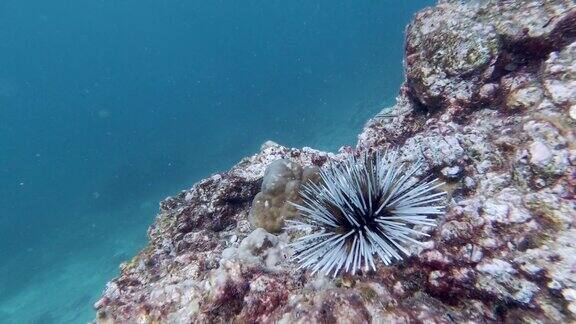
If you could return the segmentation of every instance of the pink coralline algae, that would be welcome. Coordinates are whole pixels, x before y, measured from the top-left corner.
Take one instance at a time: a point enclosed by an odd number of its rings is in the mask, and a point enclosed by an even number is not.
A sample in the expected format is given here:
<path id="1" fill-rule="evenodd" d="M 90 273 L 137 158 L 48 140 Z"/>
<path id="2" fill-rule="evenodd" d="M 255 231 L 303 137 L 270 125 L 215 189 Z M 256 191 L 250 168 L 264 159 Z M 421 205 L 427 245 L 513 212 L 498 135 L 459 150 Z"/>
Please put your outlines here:
<path id="1" fill-rule="evenodd" d="M 96 306 L 98 323 L 211 323 L 216 322 L 265 323 L 374 322 L 378 323 L 431 322 L 525 322 L 544 323 L 576 321 L 576 86 L 576 10 L 573 0 L 485 1 L 444 1 L 417 14 L 408 28 L 406 44 L 406 80 L 393 107 L 388 108 L 367 122 L 355 148 L 344 148 L 334 155 L 309 148 L 290 149 L 268 141 L 257 155 L 246 158 L 226 173 L 217 174 L 160 203 L 160 212 L 149 232 L 149 244 L 137 256 L 121 265 L 121 275 L 110 281 Z M 418 176 L 431 174 L 445 182 L 441 189 L 447 193 L 445 213 L 427 233 L 431 236 L 402 261 L 355 274 L 342 274 L 334 278 L 303 269 L 292 260 L 295 252 L 291 244 L 298 235 L 275 227 L 273 234 L 249 222 L 249 214 L 255 198 L 261 190 L 265 169 L 279 159 L 304 168 L 325 166 L 365 152 L 382 152 L 394 148 L 403 162 L 423 161 Z M 281 195 L 275 206 L 282 206 L 289 195 Z M 297 219 L 299 215 L 289 214 L 286 219 Z"/>

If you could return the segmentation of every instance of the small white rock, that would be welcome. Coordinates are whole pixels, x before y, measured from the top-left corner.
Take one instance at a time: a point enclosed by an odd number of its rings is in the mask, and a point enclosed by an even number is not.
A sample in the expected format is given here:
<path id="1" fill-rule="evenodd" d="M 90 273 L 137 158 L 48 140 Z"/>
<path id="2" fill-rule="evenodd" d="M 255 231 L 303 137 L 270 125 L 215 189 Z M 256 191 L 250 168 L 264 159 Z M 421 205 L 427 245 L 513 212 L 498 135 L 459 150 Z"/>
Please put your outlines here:
<path id="1" fill-rule="evenodd" d="M 482 260 L 483 256 L 483 252 L 481 248 L 477 246 L 474 245 L 472 248 L 470 260 L 473 262 L 478 262 Z"/>
<path id="2" fill-rule="evenodd" d="M 211 179 L 211 180 L 216 181 L 218 181 L 222 179 L 222 176 L 220 174 L 216 174 L 212 176 Z"/>
<path id="3" fill-rule="evenodd" d="M 462 169 L 461 167 L 456 165 L 456 166 L 442 168 L 441 172 L 445 178 L 450 179 L 455 179 L 459 177 L 462 171 Z"/>
<path id="4" fill-rule="evenodd" d="M 476 183 L 474 179 L 470 177 L 465 177 L 464 180 L 464 186 L 469 190 L 474 189 L 476 187 Z"/>
<path id="5" fill-rule="evenodd" d="M 559 290 L 562 286 L 559 282 L 555 280 L 552 280 L 547 284 L 548 288 L 555 290 Z"/>
<path id="6" fill-rule="evenodd" d="M 496 276 L 500 276 L 511 273 L 515 273 L 516 271 L 511 264 L 505 261 L 498 259 L 493 259 L 488 261 L 483 262 L 476 267 L 479 271 L 490 274 Z"/>
<path id="7" fill-rule="evenodd" d="M 536 141 L 531 144 L 529 148 L 530 154 L 531 155 L 530 160 L 532 164 L 541 165 L 547 163 L 552 158 L 552 154 L 550 150 L 544 143 L 537 141 Z"/>
<path id="8" fill-rule="evenodd" d="M 269 140 L 265 142 L 261 145 L 261 151 L 265 150 L 265 149 L 277 147 L 280 145 L 275 142 L 270 140 Z"/>
<path id="9" fill-rule="evenodd" d="M 497 200 L 493 199 L 488 199 L 485 203 L 483 208 L 485 217 L 491 221 L 502 222 L 506 222 L 508 215 L 510 209 L 508 205 Z"/>
<path id="10" fill-rule="evenodd" d="M 572 302 L 576 301 L 576 290 L 571 288 L 567 288 L 567 289 L 562 290 L 562 294 L 566 301 Z"/>
<path id="11" fill-rule="evenodd" d="M 574 120 L 576 120 L 576 104 L 574 105 L 572 105 L 569 110 L 569 116 Z"/>

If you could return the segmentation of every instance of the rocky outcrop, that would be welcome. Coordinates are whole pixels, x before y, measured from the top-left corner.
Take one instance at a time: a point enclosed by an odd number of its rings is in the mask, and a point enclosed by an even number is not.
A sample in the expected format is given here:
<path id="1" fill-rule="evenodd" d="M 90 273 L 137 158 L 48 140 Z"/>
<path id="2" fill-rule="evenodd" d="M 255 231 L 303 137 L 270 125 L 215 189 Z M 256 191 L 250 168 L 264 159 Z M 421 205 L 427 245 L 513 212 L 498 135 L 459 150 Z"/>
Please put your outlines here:
<path id="1" fill-rule="evenodd" d="M 438 6 L 424 10 L 417 14 L 412 24 L 408 27 L 406 44 L 407 80 L 411 93 L 418 101 L 430 109 L 438 109 L 450 104 L 456 104 L 468 107 L 482 103 L 486 104 L 499 95 L 497 93 L 501 86 L 501 78 L 510 72 L 530 66 L 537 68 L 541 60 L 547 57 L 549 53 L 560 50 L 576 38 L 574 27 L 576 23 L 576 14 L 573 0 L 515 1 L 467 1 L 467 5 L 458 4 L 462 1 L 442 1 Z"/>
<path id="2" fill-rule="evenodd" d="M 268 142 L 258 154 L 242 161 L 231 170 L 202 181 L 177 196 L 163 201 L 157 220 L 149 230 L 150 244 L 129 262 L 122 264 L 120 276 L 110 282 L 97 305 L 97 323 L 152 322 L 196 323 L 201 322 L 409 322 L 413 321 L 460 322 L 522 321 L 531 322 L 567 322 L 576 320 L 576 73 L 576 9 L 572 0 L 544 1 L 444 1 L 419 13 L 408 28 L 406 56 L 407 81 L 402 87 L 395 106 L 385 110 L 367 123 L 355 148 L 344 148 L 336 155 L 309 149 L 290 149 Z M 425 159 L 424 173 L 432 173 L 444 179 L 449 197 L 448 209 L 424 246 L 403 262 L 354 276 L 342 275 L 334 279 L 308 273 L 289 260 L 291 237 L 286 233 L 272 234 L 250 225 L 248 217 L 255 195 L 263 188 L 262 181 L 266 167 L 280 158 L 305 167 L 317 166 L 359 152 L 381 150 L 396 148 L 405 160 Z"/>

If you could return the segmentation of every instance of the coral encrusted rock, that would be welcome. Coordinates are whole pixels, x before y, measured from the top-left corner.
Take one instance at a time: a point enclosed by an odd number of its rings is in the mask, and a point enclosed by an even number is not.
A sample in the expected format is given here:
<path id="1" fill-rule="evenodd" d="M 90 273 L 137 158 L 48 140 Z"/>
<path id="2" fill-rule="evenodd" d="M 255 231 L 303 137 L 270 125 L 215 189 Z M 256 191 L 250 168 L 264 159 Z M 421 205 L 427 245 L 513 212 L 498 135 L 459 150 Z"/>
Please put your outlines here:
<path id="1" fill-rule="evenodd" d="M 406 47 L 407 80 L 401 87 L 396 103 L 367 122 L 355 148 L 345 147 L 334 155 L 309 148 L 289 149 L 269 141 L 258 154 L 244 159 L 229 171 L 212 176 L 160 204 L 160 212 L 149 232 L 149 245 L 121 267 L 121 275 L 110 281 L 96 306 L 98 323 L 203 323 L 224 322 L 255 323 L 311 323 L 506 322 L 551 323 L 576 322 L 576 6 L 572 0 L 481 0 L 473 1 L 440 1 L 438 5 L 416 14 L 408 29 Z M 442 179 L 447 196 L 446 214 L 438 219 L 438 226 L 427 229 L 430 237 L 404 261 L 351 275 L 342 273 L 334 278 L 312 273 L 291 260 L 293 233 L 283 231 L 277 213 L 269 219 L 274 226 L 251 226 L 249 214 L 254 204 L 263 204 L 255 196 L 278 199 L 278 209 L 295 193 L 296 183 L 302 181 L 301 169 L 321 167 L 327 162 L 347 160 L 351 154 L 390 150 L 397 151 L 402 162 L 423 161 L 417 176 L 431 175 Z"/>
<path id="2" fill-rule="evenodd" d="M 483 0 L 468 2 L 467 6 L 457 1 L 442 1 L 435 7 L 426 9 L 417 14 L 415 20 L 408 26 L 406 48 L 407 82 L 414 97 L 430 109 L 440 108 L 444 105 L 456 102 L 460 105 L 469 106 L 496 98 L 498 90 L 498 80 L 504 75 L 536 60 L 540 61 L 550 52 L 561 49 L 576 37 L 573 30 L 576 23 L 576 13 L 573 0 L 554 0 L 534 1 L 524 0 L 510 1 Z M 522 95 L 528 100 L 532 100 L 536 93 Z M 543 91 L 540 87 L 524 91 Z"/>
<path id="3" fill-rule="evenodd" d="M 269 164 L 265 171 L 260 192 L 255 197 L 249 215 L 250 224 L 255 228 L 262 228 L 272 233 L 280 232 L 284 227 L 284 220 L 296 217 L 298 213 L 297 209 L 290 203 L 296 203 L 300 201 L 300 196 L 299 194 L 301 185 L 309 181 L 317 181 L 318 175 L 318 167 L 314 166 L 309 166 L 303 167 L 298 164 L 285 159 L 279 159 Z"/>

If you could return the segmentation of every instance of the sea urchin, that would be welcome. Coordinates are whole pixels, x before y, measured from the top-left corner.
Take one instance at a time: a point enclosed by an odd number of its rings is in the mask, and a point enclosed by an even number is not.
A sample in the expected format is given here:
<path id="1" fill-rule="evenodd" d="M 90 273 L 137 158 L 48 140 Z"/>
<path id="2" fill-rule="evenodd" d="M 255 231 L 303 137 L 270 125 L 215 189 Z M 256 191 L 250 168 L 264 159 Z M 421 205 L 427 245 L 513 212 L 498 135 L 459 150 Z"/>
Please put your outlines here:
<path id="1" fill-rule="evenodd" d="M 443 212 L 444 192 L 437 190 L 442 185 L 437 179 L 416 181 L 413 177 L 422 166 L 421 162 L 410 164 L 400 163 L 396 151 L 385 154 L 364 154 L 359 158 L 352 156 L 341 163 L 332 163 L 320 171 L 321 183 L 307 182 L 301 189 L 302 202 L 294 205 L 299 211 L 301 219 L 287 221 L 287 230 L 304 230 L 308 234 L 297 239 L 291 244 L 295 251 L 294 258 L 302 267 L 328 275 L 332 272 L 335 277 L 340 270 L 354 274 L 362 268 L 376 270 L 374 254 L 379 257 L 385 265 L 389 265 L 395 260 L 402 260 L 402 254 L 409 255 L 408 245 L 422 243 L 415 238 L 428 235 L 418 230 L 417 226 L 436 226 L 435 218 Z"/>

